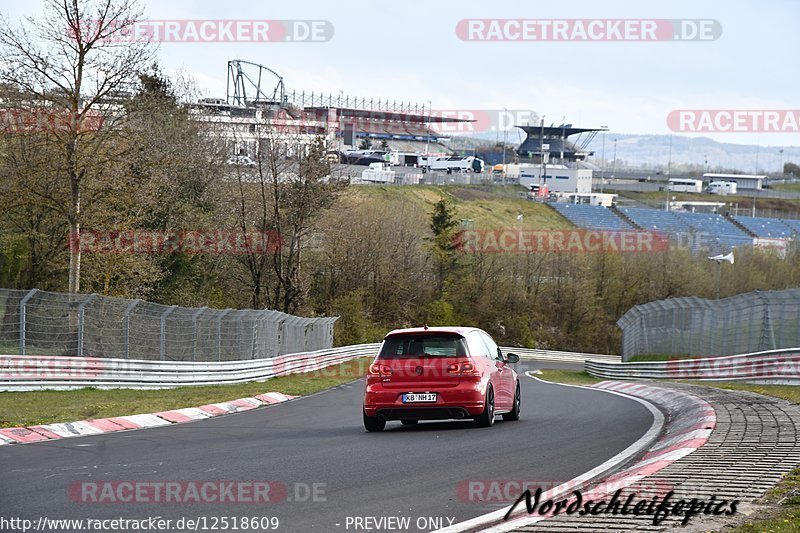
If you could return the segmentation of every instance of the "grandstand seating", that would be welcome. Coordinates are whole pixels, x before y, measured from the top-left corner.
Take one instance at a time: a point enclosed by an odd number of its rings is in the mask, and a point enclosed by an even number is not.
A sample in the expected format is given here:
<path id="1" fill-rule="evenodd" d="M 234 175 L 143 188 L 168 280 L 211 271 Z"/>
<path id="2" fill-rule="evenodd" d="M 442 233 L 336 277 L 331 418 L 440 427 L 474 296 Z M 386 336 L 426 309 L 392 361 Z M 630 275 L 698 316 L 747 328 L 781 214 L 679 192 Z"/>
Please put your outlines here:
<path id="1" fill-rule="evenodd" d="M 800 234 L 800 220 L 790 219 L 781 219 L 783 223 L 788 225 L 791 228 L 798 234 Z"/>
<path id="2" fill-rule="evenodd" d="M 696 232 L 701 232 L 709 235 L 718 236 L 725 236 L 742 237 L 751 239 L 747 234 L 729 220 L 719 214 L 705 213 L 675 212 L 676 217 L 686 221 L 692 228 Z"/>
<path id="3" fill-rule="evenodd" d="M 605 207 L 582 204 L 560 203 L 549 204 L 566 218 L 577 226 L 582 228 L 604 230 L 629 230 L 633 228 L 624 220 Z"/>
<path id="4" fill-rule="evenodd" d="M 644 229 L 661 231 L 670 234 L 673 239 L 685 245 L 689 244 L 694 251 L 706 250 L 712 253 L 726 253 L 735 247 L 752 245 L 752 238 L 726 218 L 718 214 L 713 214 L 678 212 L 669 212 L 655 209 L 639 208 L 622 208 L 622 212 L 637 224 Z"/>
<path id="5" fill-rule="evenodd" d="M 727 253 L 734 248 L 753 245 L 753 238 L 730 220 L 722 215 L 711 213 L 669 212 L 657 209 L 643 208 L 620 208 L 621 212 L 642 229 L 664 232 L 681 245 L 690 246 L 692 250 L 713 253 Z M 582 204 L 552 203 L 552 207 L 578 227 L 591 229 L 620 230 L 631 229 L 631 224 L 605 207 Z M 797 238 L 800 234 L 800 220 L 742 217 L 736 217 L 735 220 L 748 230 L 759 237 L 772 238 Z"/>
<path id="6" fill-rule="evenodd" d="M 691 226 L 685 221 L 676 217 L 674 213 L 655 209 L 643 208 L 621 208 L 620 211 L 630 218 L 634 223 L 647 230 L 655 230 L 670 233 L 687 233 L 691 232 Z"/>
<path id="7" fill-rule="evenodd" d="M 800 232 L 800 223 L 796 230 L 790 223 L 799 221 L 786 221 L 779 219 L 759 217 L 735 217 L 735 220 L 759 237 L 772 238 L 781 238 L 785 239 L 792 238 L 793 233 Z"/>

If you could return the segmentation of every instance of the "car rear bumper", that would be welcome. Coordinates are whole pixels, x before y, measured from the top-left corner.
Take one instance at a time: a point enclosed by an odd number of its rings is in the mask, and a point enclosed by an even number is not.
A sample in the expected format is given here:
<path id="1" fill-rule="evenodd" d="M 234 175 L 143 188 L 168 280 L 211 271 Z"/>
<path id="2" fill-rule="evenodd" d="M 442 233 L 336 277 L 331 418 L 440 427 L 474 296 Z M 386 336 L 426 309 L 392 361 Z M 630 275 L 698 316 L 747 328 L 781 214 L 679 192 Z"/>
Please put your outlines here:
<path id="1" fill-rule="evenodd" d="M 364 401 L 364 410 L 367 416 L 381 416 L 387 420 L 414 419 L 427 420 L 440 419 L 455 419 L 472 418 L 479 415 L 484 411 L 485 395 L 485 388 L 479 383 L 461 383 L 458 387 L 439 389 L 423 390 L 392 388 L 385 388 L 380 382 L 367 385 Z M 416 403 L 410 404 L 402 402 L 402 395 L 409 392 L 437 392 L 437 401 L 433 403 Z"/>

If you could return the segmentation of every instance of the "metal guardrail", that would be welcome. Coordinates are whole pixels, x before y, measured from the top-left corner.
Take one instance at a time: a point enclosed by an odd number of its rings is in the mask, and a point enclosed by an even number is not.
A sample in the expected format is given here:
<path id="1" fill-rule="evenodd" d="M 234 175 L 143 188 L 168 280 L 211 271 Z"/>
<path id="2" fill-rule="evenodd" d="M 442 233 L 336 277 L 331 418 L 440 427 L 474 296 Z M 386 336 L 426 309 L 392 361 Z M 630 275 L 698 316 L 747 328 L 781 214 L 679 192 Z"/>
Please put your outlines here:
<path id="1" fill-rule="evenodd" d="M 265 380 L 277 376 L 314 371 L 360 357 L 376 356 L 380 343 L 372 343 L 284 355 L 272 358 L 235 361 L 203 362 L 142 360 L 88 357 L 0 355 L 0 391 L 63 390 L 89 387 L 106 388 L 161 389 L 174 387 L 231 384 Z M 612 362 L 621 360 L 618 356 L 503 347 L 502 351 L 516 353 L 523 359 L 581 363 L 589 359 Z"/>
<path id="2" fill-rule="evenodd" d="M 272 358 L 240 361 L 198 362 L 154 361 L 111 358 L 48 356 L 28 356 L 10 355 L 0 356 L 0 391 L 63 390 L 88 387 L 107 388 L 160 389 L 183 386 L 222 385 L 265 380 L 277 376 L 314 371 L 359 357 L 376 355 L 379 344 L 364 344 L 345 347 L 284 355 Z"/>
<path id="3" fill-rule="evenodd" d="M 501 349 L 504 353 L 509 352 L 516 353 L 522 359 L 527 359 L 549 361 L 560 362 L 583 363 L 588 360 L 592 360 L 610 362 L 621 362 L 621 357 L 616 355 L 596 354 L 547 350 L 533 349 L 510 347 L 502 347 Z"/>
<path id="4" fill-rule="evenodd" d="M 647 362 L 624 362 L 616 363 L 588 360 L 584 363 L 584 370 L 592 376 L 609 379 L 668 379 L 712 381 L 745 381 L 755 383 L 800 385 L 800 347 L 782 350 L 773 350 L 755 353 L 718 357 Z"/>

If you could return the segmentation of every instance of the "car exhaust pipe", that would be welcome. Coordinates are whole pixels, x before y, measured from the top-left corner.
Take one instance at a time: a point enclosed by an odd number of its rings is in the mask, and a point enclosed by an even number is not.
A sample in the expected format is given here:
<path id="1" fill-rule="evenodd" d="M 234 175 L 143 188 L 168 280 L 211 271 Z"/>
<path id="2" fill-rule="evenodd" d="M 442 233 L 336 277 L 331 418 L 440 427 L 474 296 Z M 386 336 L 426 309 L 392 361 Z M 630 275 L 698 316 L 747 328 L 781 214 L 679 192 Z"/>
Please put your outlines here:
<path id="1" fill-rule="evenodd" d="M 459 419 L 463 419 L 464 417 L 465 416 L 463 411 L 457 411 L 456 414 L 456 418 Z"/>
<path id="2" fill-rule="evenodd" d="M 386 416 L 383 414 L 379 414 L 377 418 L 381 421 L 386 421 Z"/>

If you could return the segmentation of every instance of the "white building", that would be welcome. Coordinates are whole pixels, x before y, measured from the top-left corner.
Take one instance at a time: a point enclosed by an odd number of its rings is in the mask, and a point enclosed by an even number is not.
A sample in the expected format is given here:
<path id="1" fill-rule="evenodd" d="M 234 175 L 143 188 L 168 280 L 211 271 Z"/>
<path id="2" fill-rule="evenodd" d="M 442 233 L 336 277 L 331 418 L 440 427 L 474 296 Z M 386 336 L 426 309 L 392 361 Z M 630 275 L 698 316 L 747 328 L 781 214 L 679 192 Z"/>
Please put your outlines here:
<path id="1" fill-rule="evenodd" d="M 705 173 L 703 176 L 703 181 L 708 182 L 722 181 L 727 182 L 735 182 L 738 189 L 757 190 L 761 190 L 763 187 L 763 182 L 767 179 L 766 175 L 725 174 L 715 173 Z"/>
<path id="2" fill-rule="evenodd" d="M 544 170 L 544 179 L 540 181 L 541 166 L 536 164 L 520 164 L 519 183 L 527 189 L 532 185 L 545 184 L 551 192 L 587 194 L 591 193 L 592 181 L 592 170 L 581 168 L 569 168 L 563 165 L 547 165 Z"/>

